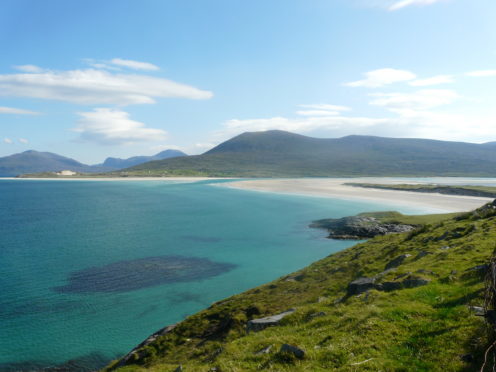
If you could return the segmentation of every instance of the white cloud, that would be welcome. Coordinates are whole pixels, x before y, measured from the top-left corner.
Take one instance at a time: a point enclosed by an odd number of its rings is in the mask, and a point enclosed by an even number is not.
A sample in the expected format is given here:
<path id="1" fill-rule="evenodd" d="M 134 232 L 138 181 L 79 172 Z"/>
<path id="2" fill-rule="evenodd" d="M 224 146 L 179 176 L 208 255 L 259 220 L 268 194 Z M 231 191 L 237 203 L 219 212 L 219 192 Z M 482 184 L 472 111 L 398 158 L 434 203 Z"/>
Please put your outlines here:
<path id="1" fill-rule="evenodd" d="M 352 109 L 346 106 L 337 105 L 325 104 L 302 104 L 298 106 L 304 108 L 319 110 L 334 111 L 349 111 Z"/>
<path id="2" fill-rule="evenodd" d="M 122 59 L 118 58 L 114 58 L 109 62 L 111 63 L 118 66 L 134 69 L 138 70 L 155 71 L 159 70 L 159 67 L 153 64 L 147 62 L 143 62 L 131 60 Z"/>
<path id="3" fill-rule="evenodd" d="M 467 76 L 474 77 L 492 77 L 496 76 L 496 70 L 476 70 L 478 71 L 474 71 L 467 73 Z"/>
<path id="4" fill-rule="evenodd" d="M 392 11 L 398 10 L 412 5 L 430 5 L 438 2 L 445 1 L 443 0 L 401 0 L 396 2 L 389 7 L 389 10 Z"/>
<path id="5" fill-rule="evenodd" d="M 413 80 L 417 77 L 415 74 L 409 71 L 389 68 L 385 68 L 367 72 L 365 75 L 365 79 L 357 81 L 344 84 L 345 86 L 354 87 L 359 87 L 376 88 L 395 83 L 399 82 L 403 82 Z"/>
<path id="6" fill-rule="evenodd" d="M 167 79 L 135 74 L 122 74 L 93 69 L 57 71 L 48 71 L 40 73 L 10 74 L 0 75 L 0 95 L 8 96 L 27 97 L 62 101 L 80 104 L 147 104 L 154 103 L 156 98 L 174 98 L 207 99 L 212 97 L 212 93 L 188 85 L 177 83 Z"/>
<path id="7" fill-rule="evenodd" d="M 19 138 L 19 139 L 18 141 L 23 144 L 28 144 L 29 142 L 27 139 L 23 138 Z"/>
<path id="8" fill-rule="evenodd" d="M 303 133 L 318 130 L 323 130 L 341 131 L 345 129 L 349 130 L 353 133 L 362 129 L 388 123 L 389 119 L 379 118 L 355 117 L 348 117 L 340 116 L 330 117 L 309 117 L 300 119 L 280 117 L 252 119 L 243 120 L 237 119 L 228 120 L 224 125 L 224 130 L 217 134 L 220 136 L 230 136 L 249 131 L 264 131 L 274 129 Z"/>
<path id="9" fill-rule="evenodd" d="M 339 115 L 340 113 L 336 111 L 316 110 L 300 110 L 296 112 L 296 113 L 301 116 L 332 116 Z"/>
<path id="10" fill-rule="evenodd" d="M 7 107 L 0 107 L 0 114 L 9 114 L 28 115 L 37 115 L 40 113 L 36 112 L 22 109 Z"/>
<path id="11" fill-rule="evenodd" d="M 82 140 L 99 143 L 105 145 L 109 145 L 130 144 L 140 142 L 150 142 L 163 140 L 167 137 L 167 133 L 163 130 L 159 129 L 147 128 L 144 123 L 136 121 L 130 119 L 128 113 L 120 110 L 105 108 L 97 108 L 90 112 L 83 112 L 79 113 L 80 118 L 77 127 L 73 130 L 79 133 Z"/>
<path id="12" fill-rule="evenodd" d="M 432 89 L 428 90 L 420 90 L 413 93 L 378 93 L 370 94 L 370 96 L 375 98 L 370 103 L 371 105 L 383 107 L 391 111 L 396 112 L 399 110 L 426 110 L 440 106 L 447 105 L 452 103 L 460 97 L 455 91 L 442 89 Z"/>
<path id="13" fill-rule="evenodd" d="M 409 85 L 414 86 L 428 86 L 444 84 L 454 83 L 455 81 L 453 76 L 449 75 L 440 75 L 429 78 L 415 80 L 408 83 Z"/>
<path id="14" fill-rule="evenodd" d="M 12 139 L 8 138 L 4 138 L 3 141 L 4 143 L 9 144 L 13 144 L 13 143 Z"/>
<path id="15" fill-rule="evenodd" d="M 18 66 L 14 66 L 14 68 L 20 71 L 30 73 L 39 73 L 45 70 L 41 69 L 43 68 L 33 65 L 16 65 Z"/>

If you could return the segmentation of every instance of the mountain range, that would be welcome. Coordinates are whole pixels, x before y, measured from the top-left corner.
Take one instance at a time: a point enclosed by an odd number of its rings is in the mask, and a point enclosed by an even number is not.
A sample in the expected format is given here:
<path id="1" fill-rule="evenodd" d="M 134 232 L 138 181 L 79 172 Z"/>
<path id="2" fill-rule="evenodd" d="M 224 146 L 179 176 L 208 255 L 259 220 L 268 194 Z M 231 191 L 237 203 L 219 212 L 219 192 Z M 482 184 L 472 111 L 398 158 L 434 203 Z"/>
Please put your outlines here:
<path id="1" fill-rule="evenodd" d="M 278 130 L 260 132 L 249 132 L 241 134 L 222 143 L 201 155 L 189 156 L 178 150 L 165 150 L 153 156 L 137 156 L 126 159 L 108 158 L 101 164 L 93 165 L 85 165 L 75 160 L 51 153 L 31 151 L 0 158 L 0 176 L 15 176 L 21 174 L 69 170 L 85 173 L 102 173 L 107 176 L 204 176 L 231 177 L 342 177 L 365 176 L 453 176 L 496 177 L 496 141 L 480 144 L 423 139 L 401 138 L 391 138 L 353 135 L 340 138 L 315 138 Z"/>
<path id="2" fill-rule="evenodd" d="M 39 173 L 46 172 L 57 172 L 63 170 L 69 170 L 82 173 L 94 173 L 105 172 L 133 166 L 147 161 L 163 159 L 179 156 L 187 156 L 183 152 L 176 150 L 166 150 L 152 156 L 138 156 L 127 159 L 111 158 L 107 158 L 102 164 L 92 165 L 87 165 L 79 162 L 73 159 L 49 152 L 41 152 L 30 150 L 24 152 L 0 158 L 0 177 L 11 177 L 23 174 Z"/>
<path id="3" fill-rule="evenodd" d="M 423 139 L 399 138 L 390 138 L 352 135 L 340 138 L 314 138 L 277 130 L 244 133 L 220 144 L 204 154 L 149 162 L 126 169 L 127 175 L 191 175 L 241 177 L 315 177 L 338 176 L 479 176 L 483 177 L 496 176 L 496 142 L 480 144 Z"/>

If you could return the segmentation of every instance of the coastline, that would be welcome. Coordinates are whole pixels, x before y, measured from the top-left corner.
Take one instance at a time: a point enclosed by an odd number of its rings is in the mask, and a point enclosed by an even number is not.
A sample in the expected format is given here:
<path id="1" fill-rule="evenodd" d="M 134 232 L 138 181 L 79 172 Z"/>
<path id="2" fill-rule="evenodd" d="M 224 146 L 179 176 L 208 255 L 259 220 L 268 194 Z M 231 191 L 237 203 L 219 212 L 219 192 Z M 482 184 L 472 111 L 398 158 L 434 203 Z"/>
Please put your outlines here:
<path id="1" fill-rule="evenodd" d="M 226 180 L 239 179 L 237 178 L 211 177 L 45 177 L 39 177 L 41 178 L 33 177 L 0 177 L 0 181 L 3 180 L 14 180 L 43 181 L 43 180 L 50 181 L 164 181 L 187 182 L 194 182 L 210 180 Z"/>
<path id="2" fill-rule="evenodd" d="M 369 189 L 343 185 L 351 180 L 358 182 L 366 181 L 374 183 L 391 184 L 402 182 L 396 179 L 379 178 L 359 178 L 351 179 L 347 178 L 303 179 L 267 179 L 234 181 L 215 186 L 252 191 L 277 193 L 282 194 L 321 197 L 348 200 L 358 200 L 370 202 L 383 203 L 390 205 L 402 205 L 417 208 L 434 210 L 442 212 L 464 212 L 473 210 L 493 200 L 492 198 L 440 194 L 434 193 L 430 194 L 405 191 Z"/>

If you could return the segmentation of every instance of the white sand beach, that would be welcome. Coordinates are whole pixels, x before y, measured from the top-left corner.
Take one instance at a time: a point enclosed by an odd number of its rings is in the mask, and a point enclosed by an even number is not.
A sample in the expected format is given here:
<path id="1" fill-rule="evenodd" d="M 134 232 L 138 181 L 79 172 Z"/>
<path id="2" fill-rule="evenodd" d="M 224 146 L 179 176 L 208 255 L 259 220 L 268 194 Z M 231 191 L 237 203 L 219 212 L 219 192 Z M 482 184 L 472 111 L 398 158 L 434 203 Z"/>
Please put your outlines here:
<path id="1" fill-rule="evenodd" d="M 460 212 L 473 210 L 494 199 L 477 197 L 412 192 L 389 190 L 369 189 L 344 185 L 344 183 L 355 182 L 386 184 L 394 184 L 405 183 L 404 179 L 400 180 L 380 178 L 355 178 L 351 179 L 323 178 L 305 178 L 301 179 L 279 179 L 245 180 L 219 184 L 218 186 L 264 192 L 270 192 L 334 198 L 350 200 L 359 200 L 383 203 L 390 205 L 401 205 L 442 212 Z M 458 179 L 456 184 L 463 184 L 462 180 Z M 407 183 L 419 183 L 410 181 Z"/>

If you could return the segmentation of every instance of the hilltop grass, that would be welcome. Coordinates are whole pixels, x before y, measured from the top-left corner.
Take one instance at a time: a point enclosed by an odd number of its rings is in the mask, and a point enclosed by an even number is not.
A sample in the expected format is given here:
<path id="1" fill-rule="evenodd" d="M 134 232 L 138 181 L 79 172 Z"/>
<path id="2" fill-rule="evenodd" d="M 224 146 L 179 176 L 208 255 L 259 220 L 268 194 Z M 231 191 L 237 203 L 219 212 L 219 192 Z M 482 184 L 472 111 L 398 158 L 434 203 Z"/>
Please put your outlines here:
<path id="1" fill-rule="evenodd" d="M 407 191 L 417 192 L 438 193 L 453 195 L 480 196 L 481 197 L 496 198 L 496 187 L 486 186 L 474 186 L 470 185 L 458 186 L 451 186 L 432 184 L 397 184 L 393 185 L 383 184 L 359 183 L 345 183 L 348 185 L 358 187 L 380 189 L 390 190 Z"/>
<path id="2" fill-rule="evenodd" d="M 494 207 L 486 207 L 475 212 L 446 219 L 424 217 L 432 223 L 409 233 L 389 235 L 375 238 L 330 256 L 294 273 L 267 284 L 221 301 L 181 322 L 173 331 L 141 349 L 133 364 L 117 369 L 121 371 L 173 371 L 179 364 L 187 371 L 208 371 L 215 367 L 217 371 L 391 371 L 469 371 L 480 368 L 484 351 L 489 342 L 484 321 L 471 312 L 467 305 L 483 306 L 483 279 L 480 273 L 468 269 L 488 262 L 496 247 L 496 211 Z M 404 263 L 395 270 L 386 274 L 380 281 L 393 281 L 404 275 L 411 275 L 430 280 L 425 286 L 388 292 L 373 290 L 357 296 L 346 296 L 346 286 L 357 277 L 371 277 L 383 272 L 386 264 L 400 254 L 411 254 Z M 296 312 L 284 319 L 281 325 L 246 335 L 245 326 L 247 320 L 275 314 L 296 307 Z M 283 343 L 293 344 L 305 350 L 305 356 L 302 360 L 277 352 Z M 273 345 L 271 352 L 259 355 L 255 354 L 268 345 Z M 386 212 L 383 218 L 398 218 L 396 213 Z M 467 362 L 461 357 L 470 353 L 472 360 Z"/>

